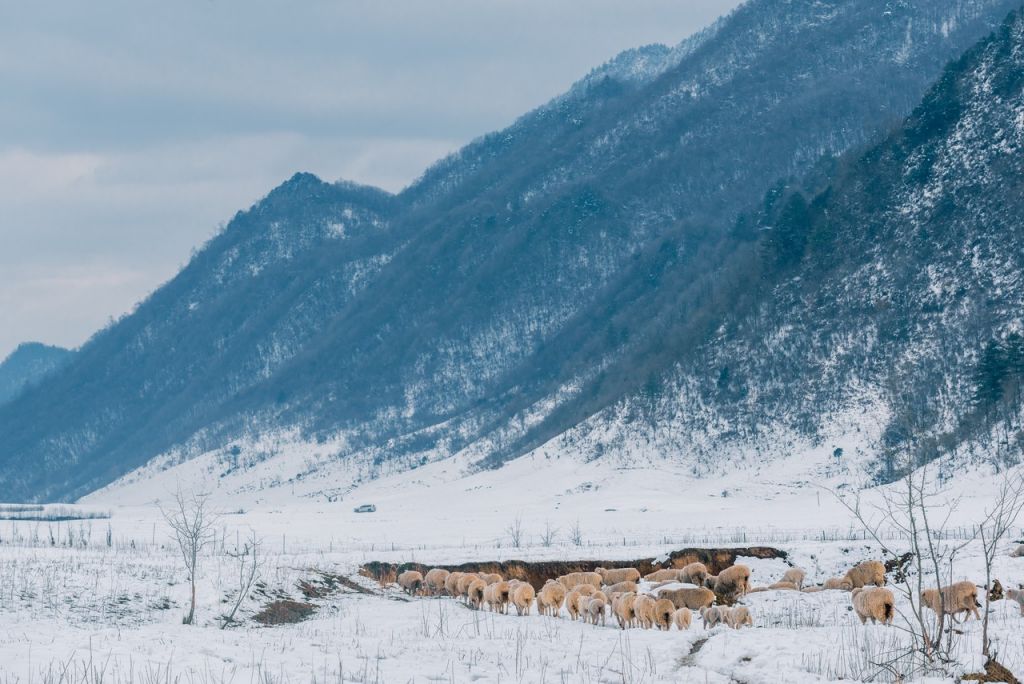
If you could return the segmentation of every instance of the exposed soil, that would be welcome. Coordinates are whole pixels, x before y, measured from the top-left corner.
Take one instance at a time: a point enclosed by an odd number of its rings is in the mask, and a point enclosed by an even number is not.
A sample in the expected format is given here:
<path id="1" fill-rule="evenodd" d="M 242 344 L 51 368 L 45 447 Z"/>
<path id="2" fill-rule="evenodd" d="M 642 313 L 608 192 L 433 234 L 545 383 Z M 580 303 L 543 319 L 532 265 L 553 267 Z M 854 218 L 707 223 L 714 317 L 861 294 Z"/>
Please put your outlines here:
<path id="1" fill-rule="evenodd" d="M 298 623 L 312 616 L 318 610 L 313 604 L 287 600 L 277 600 L 266 605 L 263 610 L 255 615 L 253 619 L 266 626 Z"/>
<path id="2" fill-rule="evenodd" d="M 717 574 L 734 564 L 739 555 L 764 559 L 786 559 L 786 552 L 770 547 L 759 546 L 739 548 L 714 548 L 710 549 L 690 548 L 672 552 L 665 563 L 658 563 L 652 558 L 629 561 L 576 560 L 532 562 L 513 560 L 502 562 L 474 562 L 457 565 L 426 565 L 419 563 L 394 564 L 375 561 L 363 564 L 359 574 L 376 580 L 382 585 L 393 583 L 402 571 L 415 570 L 425 574 L 430 568 L 439 567 L 450 571 L 498 573 L 507 579 L 517 579 L 528 582 L 539 590 L 546 581 L 571 572 L 592 571 L 597 567 L 614 568 L 634 567 L 644 575 L 659 569 L 670 568 L 681 568 L 693 562 L 703 562 L 712 574 Z"/>
<path id="3" fill-rule="evenodd" d="M 1020 680 L 1004 666 L 994 660 L 989 660 L 986 664 L 984 673 L 969 674 L 962 677 L 962 681 L 971 681 L 1010 684 L 1020 684 Z"/>

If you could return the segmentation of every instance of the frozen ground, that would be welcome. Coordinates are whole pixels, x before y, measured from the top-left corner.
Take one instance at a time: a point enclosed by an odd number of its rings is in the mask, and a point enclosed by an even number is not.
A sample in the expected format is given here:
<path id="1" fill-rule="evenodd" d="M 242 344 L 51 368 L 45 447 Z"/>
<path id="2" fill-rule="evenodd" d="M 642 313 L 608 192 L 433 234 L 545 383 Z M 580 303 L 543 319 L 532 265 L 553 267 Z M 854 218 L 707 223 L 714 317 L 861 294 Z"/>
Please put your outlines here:
<path id="1" fill-rule="evenodd" d="M 756 627 L 736 632 L 720 627 L 706 632 L 697 618 L 689 632 L 660 632 L 587 626 L 562 617 L 521 617 L 472 612 L 453 599 L 405 599 L 356 575 L 366 560 L 448 563 L 512 559 L 633 559 L 652 557 L 686 546 L 744 546 L 763 543 L 782 549 L 815 580 L 841 574 L 855 562 L 880 555 L 826 488 L 848 485 L 852 477 L 822 454 L 804 454 L 762 469 L 743 469 L 723 478 L 696 480 L 662 463 L 638 469 L 532 455 L 497 471 L 467 474 L 458 460 L 444 461 L 349 488 L 343 473 L 318 469 L 299 479 L 269 470 L 306 458 L 297 452 L 233 475 L 213 476 L 203 459 L 129 478 L 87 499 L 89 511 L 111 511 L 112 518 L 77 522 L 0 522 L 0 682 L 472 682 L 809 682 L 857 679 L 878 673 L 870 664 L 905 638 L 900 629 L 860 625 L 849 609 L 849 594 L 768 592 L 748 596 Z M 155 500 L 166 502 L 175 485 L 194 488 L 205 481 L 221 512 L 216 543 L 207 550 L 201 568 L 199 627 L 182 626 L 189 590 Z M 262 627 L 250 619 L 269 600 L 285 596 L 304 601 L 299 581 L 317 581 L 322 572 L 356 578 L 370 594 L 343 588 L 310 601 L 319 608 L 313 617 L 295 625 Z M 236 563 L 227 553 L 252 530 L 264 540 L 263 589 L 242 607 L 243 625 L 221 630 L 219 620 L 236 585 Z M 1003 664 L 1024 673 L 1024 621 L 1015 605 L 1003 600 L 994 605 L 994 639 Z M 984 510 L 997 477 L 978 473 L 957 480 L 954 491 L 965 496 L 950 526 L 970 525 Z M 981 668 L 979 625 L 967 623 L 958 653 L 961 671 Z M 994 573 L 1008 587 L 1024 581 L 1024 560 L 1008 557 L 1008 541 Z M 983 581 L 979 545 L 970 544 L 954 568 L 957 577 Z M 783 561 L 748 559 L 756 586 L 777 580 L 787 567 Z M 507 529 L 518 518 L 525 533 L 521 548 L 513 548 Z M 550 547 L 540 539 L 546 526 L 558 530 Z M 354 514 L 359 503 L 375 503 L 375 514 Z M 568 531 L 578 525 L 583 540 L 574 545 Z"/>

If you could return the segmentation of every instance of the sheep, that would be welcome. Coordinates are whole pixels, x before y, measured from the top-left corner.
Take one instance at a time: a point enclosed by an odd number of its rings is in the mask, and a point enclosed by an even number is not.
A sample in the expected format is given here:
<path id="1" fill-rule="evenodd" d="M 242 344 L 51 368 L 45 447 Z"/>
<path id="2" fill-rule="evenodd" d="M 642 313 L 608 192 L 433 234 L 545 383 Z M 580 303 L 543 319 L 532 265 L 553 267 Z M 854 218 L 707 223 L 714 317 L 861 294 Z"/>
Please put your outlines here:
<path id="1" fill-rule="evenodd" d="M 680 569 L 670 568 L 672 569 L 661 569 L 645 575 L 643 579 L 649 582 L 667 582 L 665 581 L 675 582 L 679 581 Z"/>
<path id="2" fill-rule="evenodd" d="M 1020 588 L 1018 589 L 1007 589 L 1005 592 L 1006 599 L 1014 601 L 1018 603 L 1021 616 L 1024 616 L 1024 588 Z"/>
<path id="3" fill-rule="evenodd" d="M 869 618 L 873 623 L 892 624 L 895 613 L 895 600 L 893 594 L 889 589 L 878 587 L 867 588 L 859 587 L 852 591 L 852 603 L 854 610 L 864 625 Z"/>
<path id="4" fill-rule="evenodd" d="M 511 600 L 515 607 L 518 615 L 529 615 L 531 607 L 536 595 L 533 586 L 525 582 L 521 582 L 512 591 Z"/>
<path id="5" fill-rule="evenodd" d="M 709 574 L 705 579 L 703 583 L 704 587 L 710 590 L 714 591 L 717 584 L 718 576 Z"/>
<path id="6" fill-rule="evenodd" d="M 554 580 L 549 580 L 542 588 L 537 597 L 538 612 L 543 615 L 557 616 L 566 597 L 566 591 L 564 586 L 560 583 Z"/>
<path id="7" fill-rule="evenodd" d="M 465 576 L 465 573 L 456 571 L 450 573 L 445 581 L 445 591 L 450 596 L 456 596 L 460 595 L 458 588 L 458 583 L 461 578 Z"/>
<path id="8" fill-rule="evenodd" d="M 674 611 L 673 616 L 673 622 L 679 630 L 688 630 L 692 621 L 692 612 L 687 608 L 679 608 Z"/>
<path id="9" fill-rule="evenodd" d="M 701 587 L 686 587 L 673 590 L 666 589 L 659 592 L 658 597 L 670 600 L 676 608 L 687 608 L 693 610 L 699 610 L 705 607 L 712 605 L 716 599 L 715 593 L 707 588 Z"/>
<path id="10" fill-rule="evenodd" d="M 707 567 L 703 563 L 695 562 L 687 565 L 679 572 L 679 581 L 686 583 L 690 583 L 698 586 L 702 586 L 709 574 Z"/>
<path id="11" fill-rule="evenodd" d="M 397 579 L 397 583 L 407 594 L 412 595 L 417 594 L 423 585 L 423 576 L 420 572 L 412 570 L 407 570 L 399 575 Z"/>
<path id="12" fill-rule="evenodd" d="M 713 628 L 719 623 L 728 624 L 727 620 L 728 616 L 726 607 L 710 606 L 700 609 L 700 614 L 702 618 L 705 630 Z"/>
<path id="13" fill-rule="evenodd" d="M 601 575 L 595 572 L 574 572 L 557 578 L 560 583 L 568 590 L 584 584 L 592 585 L 595 589 L 599 589 L 602 585 L 601 579 Z"/>
<path id="14" fill-rule="evenodd" d="M 608 586 L 624 582 L 636 582 L 640 580 L 641 576 L 639 571 L 634 568 L 608 569 L 597 567 L 594 572 L 601 576 L 602 584 Z"/>
<path id="15" fill-rule="evenodd" d="M 464 598 L 468 603 L 469 595 L 469 589 L 473 582 L 479 579 L 479 576 L 474 573 L 466 573 L 457 580 L 457 595 Z"/>
<path id="16" fill-rule="evenodd" d="M 633 610 L 637 621 L 640 627 L 644 629 L 652 629 L 655 619 L 655 609 L 656 603 L 655 599 L 647 595 L 638 595 L 634 601 Z"/>
<path id="17" fill-rule="evenodd" d="M 618 594 L 637 591 L 637 584 L 633 581 L 623 581 L 612 585 L 604 587 L 604 591 L 610 596 Z"/>
<path id="18" fill-rule="evenodd" d="M 743 626 L 753 626 L 752 618 L 748 607 L 744 606 L 735 606 L 731 608 L 725 609 L 726 613 L 724 622 L 734 629 L 739 629 Z"/>
<path id="19" fill-rule="evenodd" d="M 718 576 L 714 590 L 716 594 L 727 596 L 738 596 L 742 597 L 746 592 L 748 588 L 751 571 L 748 566 L 740 564 L 736 564 L 722 571 Z"/>
<path id="20" fill-rule="evenodd" d="M 786 582 L 794 584 L 797 590 L 801 590 L 806 576 L 805 571 L 799 568 L 791 568 L 785 572 L 780 582 Z"/>
<path id="21" fill-rule="evenodd" d="M 586 598 L 582 605 L 584 616 L 584 621 L 589 622 L 596 626 L 599 620 L 603 627 L 606 623 L 606 615 L 605 611 L 607 602 L 602 596 L 599 596 L 600 592 L 596 592 L 593 596 Z"/>
<path id="22" fill-rule="evenodd" d="M 479 575 L 482 580 L 488 585 L 503 581 L 504 578 L 498 573 L 483 573 Z"/>
<path id="23" fill-rule="evenodd" d="M 510 598 L 510 587 L 508 582 L 503 580 L 486 586 L 484 598 L 489 605 L 492 611 L 506 614 L 508 605 Z"/>
<path id="24" fill-rule="evenodd" d="M 637 596 L 634 592 L 627 592 L 613 598 L 612 603 L 612 609 L 621 629 L 625 629 L 627 626 L 631 627 L 634 625 L 636 618 L 634 607 Z"/>
<path id="25" fill-rule="evenodd" d="M 780 581 L 764 587 L 758 587 L 750 589 L 747 593 L 754 593 L 775 590 L 799 591 L 800 590 L 797 585 L 789 581 Z"/>
<path id="26" fill-rule="evenodd" d="M 823 585 L 814 587 L 809 587 L 803 590 L 804 593 L 810 593 L 828 590 L 833 590 L 852 591 L 854 587 L 849 579 L 833 577 L 834 578 L 827 578 Z"/>
<path id="27" fill-rule="evenodd" d="M 977 588 L 971 581 L 962 581 L 941 588 L 941 597 L 939 589 L 927 589 L 921 592 L 921 603 L 937 614 L 941 611 L 954 617 L 963 612 L 965 619 L 969 617 L 972 612 L 977 620 L 981 619 L 977 609 L 980 605 L 977 599 Z"/>
<path id="28" fill-rule="evenodd" d="M 1024 544 L 1020 544 L 1010 551 L 1010 556 L 1015 558 L 1024 557 Z"/>
<path id="29" fill-rule="evenodd" d="M 848 580 L 852 589 L 860 588 L 870 584 L 883 587 L 886 583 L 885 566 L 880 561 L 868 560 L 860 563 L 846 573 L 843 579 Z"/>
<path id="30" fill-rule="evenodd" d="M 673 618 L 676 608 L 672 601 L 662 598 L 656 600 L 653 610 L 654 618 L 654 625 L 660 630 L 668 631 L 671 627 Z"/>
<path id="31" fill-rule="evenodd" d="M 575 620 L 579 617 L 581 610 L 582 600 L 597 591 L 591 584 L 581 584 L 571 589 L 566 595 L 565 604 L 571 618 Z"/>
<path id="32" fill-rule="evenodd" d="M 484 599 L 484 593 L 488 585 L 483 580 L 478 577 L 473 577 L 466 590 L 467 603 L 477 610 L 481 610 Z"/>
<path id="33" fill-rule="evenodd" d="M 435 568 L 428 571 L 424 579 L 428 595 L 440 595 L 445 589 L 445 584 L 447 579 L 450 574 L 449 571 L 439 568 Z"/>

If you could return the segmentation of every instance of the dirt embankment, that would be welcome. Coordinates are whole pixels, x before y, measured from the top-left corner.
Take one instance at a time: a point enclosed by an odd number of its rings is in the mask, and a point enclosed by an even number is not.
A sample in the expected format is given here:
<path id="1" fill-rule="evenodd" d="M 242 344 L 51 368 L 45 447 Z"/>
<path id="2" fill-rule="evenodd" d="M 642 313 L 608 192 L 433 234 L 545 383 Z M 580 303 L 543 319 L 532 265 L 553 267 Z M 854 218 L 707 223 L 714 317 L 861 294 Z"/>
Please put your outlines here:
<path id="1" fill-rule="evenodd" d="M 437 567 L 451 571 L 497 573 L 508 579 L 524 580 L 539 590 L 546 581 L 571 572 L 592 571 L 598 567 L 613 568 L 635 567 L 644 575 L 659 569 L 670 568 L 681 568 L 693 562 L 703 562 L 714 575 L 733 565 L 738 557 L 743 556 L 765 559 L 786 559 L 786 552 L 771 547 L 757 546 L 738 548 L 689 548 L 672 552 L 665 563 L 659 563 L 653 558 L 625 561 L 580 560 L 546 561 L 531 562 L 518 560 L 464 563 L 459 565 L 427 565 L 419 563 L 394 564 L 375 561 L 364 564 L 359 571 L 362 575 L 376 580 L 382 584 L 393 583 L 402 571 L 415 570 L 425 574 L 429 569 Z"/>

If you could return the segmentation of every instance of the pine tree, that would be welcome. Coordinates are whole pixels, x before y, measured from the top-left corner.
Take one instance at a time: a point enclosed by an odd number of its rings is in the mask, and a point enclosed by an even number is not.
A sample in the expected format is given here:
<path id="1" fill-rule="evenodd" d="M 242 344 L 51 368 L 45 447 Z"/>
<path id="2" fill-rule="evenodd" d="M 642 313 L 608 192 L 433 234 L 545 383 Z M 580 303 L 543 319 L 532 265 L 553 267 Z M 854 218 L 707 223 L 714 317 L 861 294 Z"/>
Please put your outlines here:
<path id="1" fill-rule="evenodd" d="M 986 409 L 996 405 L 1003 397 L 1004 383 L 1009 374 L 1009 367 L 1007 351 L 1000 341 L 994 339 L 987 342 L 982 352 L 975 374 L 975 402 L 979 407 Z"/>

